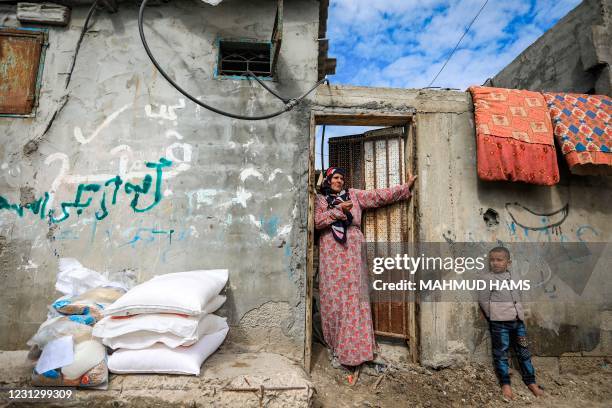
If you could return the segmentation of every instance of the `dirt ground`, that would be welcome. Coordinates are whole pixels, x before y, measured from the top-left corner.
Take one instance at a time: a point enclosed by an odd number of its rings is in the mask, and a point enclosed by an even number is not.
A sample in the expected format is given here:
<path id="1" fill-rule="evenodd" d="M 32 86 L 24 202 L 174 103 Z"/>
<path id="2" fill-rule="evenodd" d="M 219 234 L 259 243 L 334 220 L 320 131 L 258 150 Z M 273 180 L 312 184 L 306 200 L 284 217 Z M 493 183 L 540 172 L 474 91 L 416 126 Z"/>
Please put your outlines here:
<path id="1" fill-rule="evenodd" d="M 382 373 L 378 373 L 372 365 L 363 368 L 356 385 L 349 387 L 347 377 L 349 372 L 331 367 L 325 348 L 315 342 L 313 352 L 312 380 L 316 388 L 314 407 L 477 407 L 553 407 L 557 408 L 574 407 L 612 407 L 612 364 L 608 358 L 570 358 L 561 360 L 558 373 L 536 366 L 538 382 L 547 393 L 544 397 L 536 399 L 523 384 L 518 373 L 514 372 L 512 377 L 515 400 L 511 402 L 505 402 L 502 398 L 492 367 L 481 364 L 470 364 L 461 368 L 432 371 L 419 366 L 407 363 L 393 363 Z"/>
<path id="2" fill-rule="evenodd" d="M 20 407 L 147 407 L 285 407 L 312 406 L 316 408 L 369 407 L 544 407 L 567 408 L 612 407 L 612 363 L 609 359 L 593 357 L 565 357 L 549 365 L 535 361 L 538 381 L 545 390 L 547 396 L 536 400 L 521 382 L 519 374 L 515 372 L 512 377 L 516 399 L 512 402 L 503 402 L 492 368 L 486 364 L 470 364 L 459 368 L 436 371 L 395 359 L 380 374 L 373 365 L 364 367 L 355 386 L 349 386 L 347 380 L 348 371 L 331 367 L 325 348 L 317 343 L 313 343 L 313 366 L 309 380 L 304 372 L 300 363 L 273 353 L 237 353 L 230 349 L 216 353 L 206 362 L 200 376 L 129 375 L 112 375 L 108 391 L 78 390 L 74 401 L 51 404 L 38 401 L 27 404 L 16 402 L 7 406 Z M 0 352 L 0 387 L 15 388 L 28 387 L 32 370 L 32 362 L 26 362 L 27 351 Z M 272 386 L 298 385 L 299 391 L 267 392 L 261 403 L 257 392 L 227 392 L 222 390 L 229 385 L 241 388 L 260 385 Z M 0 407 L 6 406 L 0 397 Z M 308 392 L 301 390 L 306 383 Z"/>

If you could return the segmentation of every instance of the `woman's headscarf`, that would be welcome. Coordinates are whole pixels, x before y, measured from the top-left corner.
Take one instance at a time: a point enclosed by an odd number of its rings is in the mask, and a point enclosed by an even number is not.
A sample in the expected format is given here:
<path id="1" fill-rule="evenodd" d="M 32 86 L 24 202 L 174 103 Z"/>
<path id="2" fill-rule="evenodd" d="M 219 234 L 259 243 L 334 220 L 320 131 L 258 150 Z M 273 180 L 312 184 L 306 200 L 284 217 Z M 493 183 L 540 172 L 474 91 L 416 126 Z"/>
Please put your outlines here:
<path id="1" fill-rule="evenodd" d="M 350 201 L 348 190 L 344 189 L 339 192 L 334 192 L 331 188 L 331 179 L 336 174 L 342 174 L 346 179 L 346 172 L 344 169 L 336 167 L 329 167 L 325 174 L 325 178 L 322 185 L 322 192 L 325 197 L 328 204 L 328 209 L 334 208 L 342 202 L 346 201 Z M 345 214 L 347 218 L 346 220 L 336 220 L 331 226 L 333 236 L 336 241 L 340 243 L 345 243 L 347 238 L 347 227 L 351 224 L 353 219 L 352 214 L 349 212 Z"/>

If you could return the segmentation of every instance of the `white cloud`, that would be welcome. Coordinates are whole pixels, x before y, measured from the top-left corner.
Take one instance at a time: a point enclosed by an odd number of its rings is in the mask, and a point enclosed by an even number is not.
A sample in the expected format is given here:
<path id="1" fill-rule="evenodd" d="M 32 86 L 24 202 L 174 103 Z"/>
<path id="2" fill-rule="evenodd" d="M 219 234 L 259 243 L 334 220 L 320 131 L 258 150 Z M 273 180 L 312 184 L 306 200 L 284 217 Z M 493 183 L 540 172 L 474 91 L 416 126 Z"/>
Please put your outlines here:
<path id="1" fill-rule="evenodd" d="M 410 1 L 380 0 L 336 0 L 331 2 L 328 32 L 331 47 L 330 55 L 338 58 L 337 76 L 331 77 L 331 81 L 359 85 L 409 88 L 426 86 L 436 74 L 482 4 L 482 0 L 432 0 Z M 501 70 L 545 31 L 580 2 L 579 0 L 536 0 L 496 1 L 490 0 L 486 7 L 434 85 L 439 86 L 463 89 L 472 84 L 480 84 Z"/>

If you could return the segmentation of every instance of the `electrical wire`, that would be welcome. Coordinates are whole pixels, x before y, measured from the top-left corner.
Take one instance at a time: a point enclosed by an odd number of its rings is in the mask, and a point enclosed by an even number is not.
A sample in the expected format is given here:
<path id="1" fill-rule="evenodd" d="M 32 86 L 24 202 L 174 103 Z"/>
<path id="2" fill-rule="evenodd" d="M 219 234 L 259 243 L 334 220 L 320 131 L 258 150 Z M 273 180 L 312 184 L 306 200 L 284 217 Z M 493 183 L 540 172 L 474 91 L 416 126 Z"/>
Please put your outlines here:
<path id="1" fill-rule="evenodd" d="M 321 168 L 323 172 L 325 170 L 324 161 L 324 153 L 325 137 L 326 125 L 323 125 L 322 127 L 321 144 Z M 329 80 L 326 79 L 325 81 L 328 86 L 330 85 L 330 84 Z"/>
<path id="2" fill-rule="evenodd" d="M 264 120 L 278 116 L 292 109 L 327 79 L 323 78 L 307 91 L 297 98 L 284 98 L 271 90 L 268 86 L 263 85 L 263 81 L 259 80 L 256 76 L 249 72 L 247 73 L 254 78 L 267 90 L 285 103 L 284 108 L 273 113 L 256 116 L 249 116 L 228 112 L 222 110 L 207 104 L 199 100 L 190 94 L 176 83 L 163 69 L 153 55 L 149 47 L 145 37 L 143 25 L 144 19 L 144 13 L 148 0 L 143 0 L 139 9 L 138 22 L 138 26 L 140 37 L 146 53 L 153 64 L 164 78 L 178 91 L 190 100 L 200 106 L 218 114 L 232 118 L 242 120 Z"/>
<path id="3" fill-rule="evenodd" d="M 321 145 L 321 169 L 324 170 L 325 170 L 324 161 L 325 154 L 324 153 L 324 148 L 326 124 L 322 126 Z"/>
<path id="4" fill-rule="evenodd" d="M 72 74 L 74 70 L 78 54 L 85 34 L 89 28 L 89 24 L 90 20 L 94 13 L 98 4 L 98 0 L 95 0 L 89 10 L 87 15 L 82 29 L 78 40 L 76 46 L 74 55 L 66 80 L 65 85 L 65 89 L 67 89 L 69 84 L 71 80 Z"/>
<path id="5" fill-rule="evenodd" d="M 469 24 L 452 51 L 450 53 L 443 65 L 435 76 L 426 88 L 431 88 L 432 85 L 447 65 L 450 60 L 458 48 L 462 40 L 466 36 L 474 22 L 475 22 L 487 4 L 489 0 L 485 0 L 485 1 L 477 13 Z"/>
<path id="6" fill-rule="evenodd" d="M 264 88 L 269 92 L 280 100 L 285 103 L 289 103 L 289 99 L 286 98 L 282 96 L 266 85 L 265 83 L 249 70 L 246 70 L 247 74 L 252 77 Z"/>

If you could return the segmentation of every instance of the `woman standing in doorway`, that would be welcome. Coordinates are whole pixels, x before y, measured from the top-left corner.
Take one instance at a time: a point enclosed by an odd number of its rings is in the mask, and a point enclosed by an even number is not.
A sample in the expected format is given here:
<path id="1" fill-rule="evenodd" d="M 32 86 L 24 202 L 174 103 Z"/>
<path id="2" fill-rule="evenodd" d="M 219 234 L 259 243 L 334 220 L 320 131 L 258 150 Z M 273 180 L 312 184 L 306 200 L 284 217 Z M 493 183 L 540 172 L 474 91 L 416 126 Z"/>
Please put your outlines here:
<path id="1" fill-rule="evenodd" d="M 336 362 L 346 366 L 358 366 L 364 362 L 373 360 L 376 346 L 373 330 L 368 285 L 367 261 L 363 249 L 364 237 L 360 229 L 362 209 L 376 208 L 409 198 L 411 194 L 410 190 L 417 176 L 411 176 L 407 183 L 393 187 L 369 190 L 346 189 L 345 184 L 345 171 L 340 168 L 330 167 L 326 172 L 320 195 L 317 195 L 315 209 L 315 227 L 321 231 L 319 243 L 319 287 L 322 325 L 325 340 L 330 347 Z"/>

